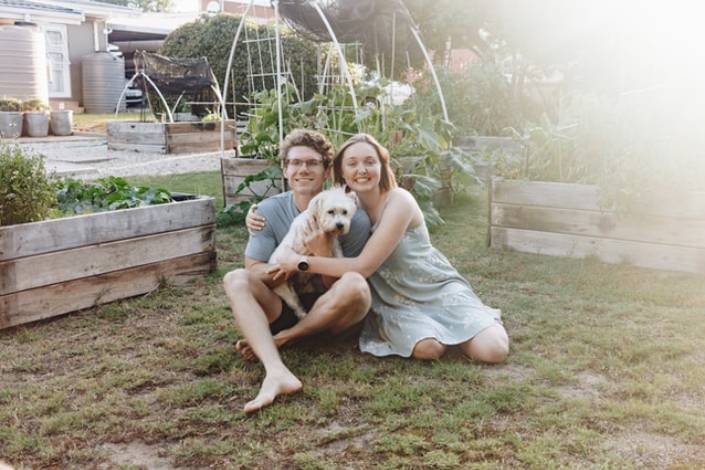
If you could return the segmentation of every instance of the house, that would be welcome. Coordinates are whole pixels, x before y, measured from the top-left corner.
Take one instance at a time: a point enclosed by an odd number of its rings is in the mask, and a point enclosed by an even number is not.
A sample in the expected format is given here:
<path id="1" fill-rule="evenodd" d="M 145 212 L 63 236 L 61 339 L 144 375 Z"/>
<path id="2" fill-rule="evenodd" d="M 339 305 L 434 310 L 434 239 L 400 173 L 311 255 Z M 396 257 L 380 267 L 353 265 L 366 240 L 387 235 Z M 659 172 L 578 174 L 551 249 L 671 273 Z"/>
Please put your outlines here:
<path id="1" fill-rule="evenodd" d="M 108 46 L 108 30 L 106 24 L 109 18 L 117 15 L 128 16 L 140 15 L 139 11 L 126 7 L 103 3 L 91 0 L 50 1 L 44 0 L 0 0 L 0 24 L 36 24 L 45 38 L 48 95 L 51 106 L 57 109 L 62 102 L 65 109 L 80 109 L 83 103 L 81 60 L 84 56 L 96 51 L 106 51 Z M 2 83 L 0 81 L 0 95 L 7 94 L 3 92 Z"/>
<path id="2" fill-rule="evenodd" d="M 246 9 L 251 0 L 199 0 L 199 12 L 204 13 L 212 14 L 221 12 L 238 15 L 242 15 Z M 253 21 L 263 23 L 274 21 L 274 11 L 270 0 L 254 0 L 253 5 L 247 16 Z"/>
<path id="3" fill-rule="evenodd" d="M 139 51 L 157 52 L 162 45 L 167 35 L 182 25 L 196 20 L 199 15 L 194 12 L 184 12 L 180 13 L 143 13 L 138 16 L 130 15 L 112 17 L 108 20 L 109 36 L 109 41 L 111 45 L 116 47 L 115 51 L 119 51 L 125 59 L 126 77 L 130 78 L 135 72 L 133 58 L 134 52 Z"/>

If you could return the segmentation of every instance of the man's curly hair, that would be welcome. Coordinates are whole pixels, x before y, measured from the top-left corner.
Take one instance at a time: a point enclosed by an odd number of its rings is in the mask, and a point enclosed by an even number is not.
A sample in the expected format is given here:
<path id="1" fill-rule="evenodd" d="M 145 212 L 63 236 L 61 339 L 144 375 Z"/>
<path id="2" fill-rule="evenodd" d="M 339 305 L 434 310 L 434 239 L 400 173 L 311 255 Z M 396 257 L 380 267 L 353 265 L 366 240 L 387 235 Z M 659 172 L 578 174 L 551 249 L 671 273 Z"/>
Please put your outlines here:
<path id="1" fill-rule="evenodd" d="M 335 151 L 333 146 L 326 136 L 316 131 L 305 129 L 294 129 L 284 139 L 280 147 L 280 158 L 285 167 L 287 163 L 288 152 L 291 148 L 297 146 L 303 146 L 308 147 L 314 150 L 322 156 L 324 168 L 328 168 L 332 161 Z"/>

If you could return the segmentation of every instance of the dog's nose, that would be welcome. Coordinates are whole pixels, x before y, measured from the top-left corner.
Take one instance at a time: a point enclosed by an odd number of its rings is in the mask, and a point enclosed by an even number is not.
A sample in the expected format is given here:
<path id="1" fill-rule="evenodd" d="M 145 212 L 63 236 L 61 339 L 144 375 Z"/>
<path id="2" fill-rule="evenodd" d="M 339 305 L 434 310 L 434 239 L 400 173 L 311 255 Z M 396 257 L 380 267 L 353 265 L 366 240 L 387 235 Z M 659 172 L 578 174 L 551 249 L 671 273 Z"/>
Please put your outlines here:
<path id="1" fill-rule="evenodd" d="M 344 224 L 339 222 L 337 224 L 336 222 L 336 227 L 338 230 L 342 230 L 344 228 Z"/>

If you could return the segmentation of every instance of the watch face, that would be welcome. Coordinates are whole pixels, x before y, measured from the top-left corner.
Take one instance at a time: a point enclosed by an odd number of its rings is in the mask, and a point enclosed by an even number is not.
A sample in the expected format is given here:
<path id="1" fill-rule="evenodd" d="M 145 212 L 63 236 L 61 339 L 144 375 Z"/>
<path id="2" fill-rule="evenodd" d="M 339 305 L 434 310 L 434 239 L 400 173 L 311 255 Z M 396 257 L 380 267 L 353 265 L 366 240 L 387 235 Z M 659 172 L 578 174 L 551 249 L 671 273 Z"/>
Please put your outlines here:
<path id="1" fill-rule="evenodd" d="M 309 266 L 308 262 L 304 261 L 300 261 L 298 265 L 298 270 L 301 271 L 307 271 L 309 268 Z"/>

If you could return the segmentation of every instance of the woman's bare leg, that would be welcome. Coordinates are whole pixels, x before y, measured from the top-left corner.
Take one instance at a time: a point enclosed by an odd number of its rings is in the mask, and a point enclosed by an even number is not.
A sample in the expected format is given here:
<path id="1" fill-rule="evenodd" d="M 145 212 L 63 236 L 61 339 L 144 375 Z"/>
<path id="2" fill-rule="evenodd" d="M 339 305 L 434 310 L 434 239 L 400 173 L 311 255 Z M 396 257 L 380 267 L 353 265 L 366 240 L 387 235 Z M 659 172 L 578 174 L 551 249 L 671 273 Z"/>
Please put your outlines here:
<path id="1" fill-rule="evenodd" d="M 447 349 L 446 346 L 437 341 L 435 338 L 427 338 L 419 341 L 415 346 L 412 353 L 412 358 L 423 360 L 435 360 L 440 359 Z"/>
<path id="2" fill-rule="evenodd" d="M 460 347 L 467 356 L 474 360 L 489 363 L 500 363 L 504 361 L 508 355 L 509 351 L 509 338 L 503 326 L 498 324 L 489 327 L 482 331 L 470 340 L 460 345 Z"/>

